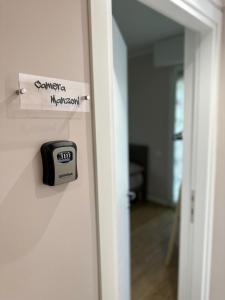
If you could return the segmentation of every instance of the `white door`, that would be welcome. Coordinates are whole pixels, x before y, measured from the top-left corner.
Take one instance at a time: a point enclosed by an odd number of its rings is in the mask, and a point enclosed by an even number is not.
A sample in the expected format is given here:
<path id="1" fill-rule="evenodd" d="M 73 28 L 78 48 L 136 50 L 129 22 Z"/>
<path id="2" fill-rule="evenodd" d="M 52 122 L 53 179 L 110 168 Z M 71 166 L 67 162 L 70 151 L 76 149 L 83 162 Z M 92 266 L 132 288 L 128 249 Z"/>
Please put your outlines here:
<path id="1" fill-rule="evenodd" d="M 18 73 L 20 72 L 50 77 L 89 82 L 89 57 L 87 11 L 87 1 L 81 0 L 66 1 L 44 0 L 37 1 L 17 0 L 10 1 L 2 0 L 0 4 L 0 38 L 1 42 L 0 61 L 1 70 L 0 77 L 0 164 L 1 168 L 0 181 L 0 300 L 95 300 L 99 299 L 97 288 L 98 284 L 96 235 L 93 172 L 91 117 L 91 113 L 70 115 L 66 112 L 38 111 L 25 111 L 20 109 L 20 99 L 15 92 L 18 87 Z M 43 142 L 62 139 L 71 140 L 77 144 L 78 154 L 78 179 L 74 182 L 51 187 L 42 184 L 42 166 L 40 148 Z"/>
<path id="2" fill-rule="evenodd" d="M 118 222 L 117 226 L 118 238 L 118 245 L 119 275 L 119 300 L 126 300 L 130 299 L 130 287 L 129 283 L 130 273 L 130 250 L 129 239 L 130 235 L 129 224 L 129 205 L 128 192 L 129 188 L 128 179 L 128 81 L 127 58 L 127 48 L 119 29 L 115 21 L 113 21 L 113 63 L 114 67 L 113 74 L 113 105 L 114 111 L 115 133 L 115 143 L 114 147 L 115 151 L 115 157 L 116 183 L 117 189 L 116 193 Z"/>

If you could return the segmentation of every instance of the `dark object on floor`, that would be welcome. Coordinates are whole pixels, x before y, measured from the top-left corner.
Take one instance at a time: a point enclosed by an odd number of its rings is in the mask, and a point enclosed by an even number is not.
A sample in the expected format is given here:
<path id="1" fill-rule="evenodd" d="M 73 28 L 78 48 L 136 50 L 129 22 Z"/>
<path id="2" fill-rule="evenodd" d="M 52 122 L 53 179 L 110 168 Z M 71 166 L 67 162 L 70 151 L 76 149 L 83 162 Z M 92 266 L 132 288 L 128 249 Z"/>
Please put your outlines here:
<path id="1" fill-rule="evenodd" d="M 130 144 L 129 149 L 130 172 L 130 190 L 136 193 L 137 195 L 137 200 L 142 200 L 147 198 L 147 194 L 148 172 L 148 159 L 149 153 L 148 146 L 144 145 L 142 145 Z"/>

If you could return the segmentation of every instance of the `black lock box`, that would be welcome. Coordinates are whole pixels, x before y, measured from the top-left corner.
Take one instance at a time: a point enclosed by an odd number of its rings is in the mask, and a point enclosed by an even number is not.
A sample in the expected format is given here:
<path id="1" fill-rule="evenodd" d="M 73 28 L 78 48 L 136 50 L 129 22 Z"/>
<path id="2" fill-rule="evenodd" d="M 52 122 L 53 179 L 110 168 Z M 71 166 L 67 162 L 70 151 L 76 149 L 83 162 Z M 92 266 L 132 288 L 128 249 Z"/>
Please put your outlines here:
<path id="1" fill-rule="evenodd" d="M 43 168 L 43 183 L 47 185 L 53 186 L 73 181 L 78 178 L 77 165 L 77 147 L 75 143 L 71 141 L 63 140 L 56 141 L 52 141 L 45 143 L 41 146 L 41 152 Z"/>

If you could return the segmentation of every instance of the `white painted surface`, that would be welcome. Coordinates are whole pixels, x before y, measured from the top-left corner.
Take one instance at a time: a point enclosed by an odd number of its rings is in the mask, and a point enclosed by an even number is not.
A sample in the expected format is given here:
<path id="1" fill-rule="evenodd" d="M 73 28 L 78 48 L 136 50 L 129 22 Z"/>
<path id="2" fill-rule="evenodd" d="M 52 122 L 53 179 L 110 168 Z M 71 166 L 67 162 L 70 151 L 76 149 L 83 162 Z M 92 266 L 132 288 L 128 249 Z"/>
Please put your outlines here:
<path id="1" fill-rule="evenodd" d="M 18 2 L 3 0 L 1 4 L 0 32 L 1 44 L 0 63 L 1 67 L 0 82 L 0 150 L 1 154 L 0 159 L 1 170 L 0 189 L 0 300 L 72 300 L 77 299 L 98 300 L 98 288 L 96 238 L 95 208 L 93 176 L 92 141 L 90 114 L 78 114 L 75 119 L 71 119 L 69 113 L 20 111 L 19 100 L 15 93 L 18 86 L 18 73 L 22 72 L 30 74 L 43 74 L 48 77 L 55 77 L 78 81 L 89 81 L 89 61 L 87 13 L 86 1 L 80 0 L 69 0 L 63 1 L 48 0 L 32 1 L 22 0 Z M 76 142 L 78 149 L 78 171 L 79 177 L 77 181 L 54 187 L 42 185 L 42 164 L 39 150 L 42 143 L 58 139 L 67 139 Z"/>
<path id="2" fill-rule="evenodd" d="M 216 184 L 216 195 L 215 199 L 214 220 L 213 242 L 212 257 L 212 276 L 211 287 L 210 300 L 218 299 L 219 300 L 224 300 L 225 290 L 224 280 L 225 276 L 225 235 L 224 231 L 225 225 L 225 200 L 224 202 L 225 194 L 225 183 L 224 185 L 225 177 L 225 137 L 224 133 L 225 129 L 225 108 L 224 95 L 225 91 L 224 87 L 225 75 L 225 36 L 224 38 L 225 30 L 225 21 L 223 25 L 222 40 L 221 54 L 220 75 L 220 82 L 219 105 L 219 112 L 217 121 L 218 127 L 218 140 L 217 161 Z"/>
<path id="3" fill-rule="evenodd" d="M 99 242 L 100 268 L 101 276 L 100 289 L 102 300 L 119 300 L 119 278 L 118 247 L 118 226 L 116 192 L 115 163 L 115 158 L 114 127 L 112 126 L 113 118 L 113 55 L 112 32 L 112 18 L 111 1 L 101 0 L 91 0 L 90 2 L 92 55 L 93 92 L 94 98 L 94 111 L 96 159 L 97 202 L 98 208 L 99 236 Z"/>
<path id="4" fill-rule="evenodd" d="M 180 0 L 182 1 L 176 0 L 158 0 L 157 2 L 154 0 L 136 0 L 148 6 L 151 6 L 152 9 L 156 9 L 157 11 L 170 18 L 171 18 L 178 23 L 192 30 L 199 31 L 211 30 L 215 24 L 219 20 L 221 23 L 221 11 L 216 8 L 209 0 Z M 190 21 L 191 16 L 192 20 Z"/>
<path id="5" fill-rule="evenodd" d="M 212 213 L 214 195 L 216 130 L 215 121 L 217 114 L 217 79 L 219 58 L 218 53 L 220 42 L 221 13 L 208 1 L 203 2 L 174 0 L 157 0 L 141 0 L 147 4 L 184 25 L 199 32 L 205 32 L 201 37 L 200 46 L 192 43 L 188 46 L 199 50 L 200 56 L 196 56 L 202 80 L 198 81 L 198 74 L 194 63 L 196 94 L 202 110 L 198 120 L 200 136 L 198 147 L 197 152 L 198 170 L 197 174 L 198 182 L 196 188 L 200 205 L 196 206 L 196 219 L 199 219 L 195 232 L 196 247 L 193 248 L 194 254 L 194 271 L 188 259 L 184 257 L 183 265 L 184 275 L 189 274 L 188 282 L 184 280 L 180 292 L 180 300 L 209 300 L 210 266 L 211 253 Z M 118 242 L 118 236 L 116 231 L 118 219 L 117 209 L 114 198 L 116 189 L 115 176 L 115 157 L 112 150 L 114 146 L 113 134 L 114 128 L 113 124 L 112 105 L 112 57 L 111 2 L 103 0 L 91 0 L 92 53 L 93 61 L 94 89 L 95 99 L 99 99 L 95 104 L 95 126 L 96 132 L 98 189 L 100 236 L 100 245 L 102 280 L 102 299 L 107 300 L 119 299 L 119 266 L 115 265 L 118 253 L 116 246 Z M 187 181 L 186 186 L 183 190 L 183 197 L 190 204 L 190 186 Z M 190 245 L 190 234 L 186 238 L 186 244 Z M 188 223 L 189 210 L 184 213 Z M 188 156 L 185 164 L 190 165 L 190 160 Z M 209 129 L 209 135 L 205 139 L 205 133 Z M 186 81 L 185 85 L 189 86 L 193 83 Z M 190 278 L 196 279 L 192 286 Z M 189 287 L 191 298 L 187 297 Z M 186 226 L 187 234 L 191 227 Z M 186 176 L 190 180 L 188 169 Z M 203 106 L 205 100 L 209 105 Z M 207 120 L 210 125 L 205 126 Z M 106 204 L 105 198 L 109 199 Z M 103 110 L 106 114 L 102 115 Z"/>
<path id="6" fill-rule="evenodd" d="M 151 48 L 152 44 L 156 41 L 176 35 L 184 32 L 184 28 L 180 25 L 172 20 L 163 16 L 155 11 L 151 9 L 146 10 L 146 6 L 142 4 L 135 0 L 112 0 L 113 14 L 116 20 L 129 49 L 129 53 L 134 54 L 142 52 L 145 52 Z M 125 17 L 129 11 L 129 18 Z"/>
<path id="7" fill-rule="evenodd" d="M 196 127 L 196 120 L 198 117 L 195 109 L 196 103 L 194 95 L 195 95 L 195 82 L 196 70 L 197 68 L 195 59 L 196 53 L 196 45 L 198 34 L 190 30 L 186 29 L 185 34 L 185 60 L 184 65 L 185 73 L 184 71 L 185 91 L 185 109 L 183 140 L 183 168 L 182 189 L 181 212 L 180 235 L 180 245 L 179 268 L 179 278 L 178 299 L 186 300 L 191 299 L 197 299 L 192 297 L 193 288 L 192 283 L 192 277 L 194 277 L 193 270 L 193 251 L 194 247 L 193 242 L 193 231 L 194 226 L 191 222 L 192 217 L 197 217 L 195 216 L 191 216 L 191 209 L 192 205 L 191 200 L 194 189 L 193 183 L 195 180 L 195 174 L 196 170 L 195 166 L 196 162 L 196 157 L 195 153 L 196 149 L 196 133 L 195 135 Z M 199 287 L 196 291 L 200 292 Z"/>
<path id="8" fill-rule="evenodd" d="M 129 206 L 128 189 L 129 191 L 128 180 L 128 122 L 128 66 L 127 47 L 116 23 L 113 19 L 113 67 L 114 65 L 113 74 L 113 98 L 114 120 L 115 129 L 114 134 L 115 167 L 116 185 L 116 200 L 118 219 L 117 227 L 118 235 L 118 253 L 119 275 L 119 300 L 130 299 L 130 245 Z"/>
<path id="9" fill-rule="evenodd" d="M 210 0 L 212 4 L 216 6 L 217 8 L 222 10 L 223 6 L 225 5 L 225 1 L 223 0 Z"/>
<path id="10" fill-rule="evenodd" d="M 162 40 L 158 42 L 154 43 L 153 49 L 154 59 L 154 65 L 158 67 L 173 66 L 179 65 L 184 63 L 184 37 L 185 36 L 182 35 L 171 38 Z"/>

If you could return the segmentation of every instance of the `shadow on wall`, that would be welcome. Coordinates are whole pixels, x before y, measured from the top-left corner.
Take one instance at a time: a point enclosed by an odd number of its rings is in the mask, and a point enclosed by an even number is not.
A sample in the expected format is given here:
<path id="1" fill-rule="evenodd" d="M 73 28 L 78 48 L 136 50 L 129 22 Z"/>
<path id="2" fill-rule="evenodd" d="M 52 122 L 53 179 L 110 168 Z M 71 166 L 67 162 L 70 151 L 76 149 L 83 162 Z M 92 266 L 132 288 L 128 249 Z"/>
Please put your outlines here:
<path id="1" fill-rule="evenodd" d="M 0 265 L 6 264 L 26 255 L 30 252 L 41 239 L 45 232 L 50 222 L 67 186 L 68 185 L 64 185 L 53 187 L 46 186 L 42 184 L 42 167 L 41 156 L 38 152 L 25 168 L 12 188 L 4 199 L 0 207 L 0 247 L 1 251 L 0 258 Z M 33 187 L 26 188 L 25 182 Z"/>

